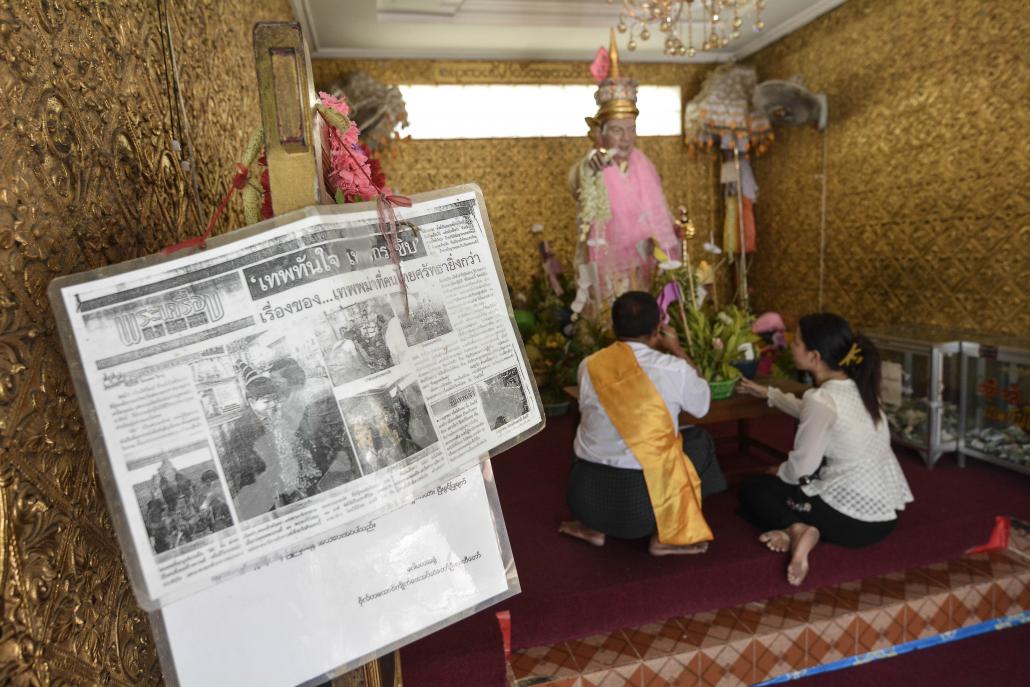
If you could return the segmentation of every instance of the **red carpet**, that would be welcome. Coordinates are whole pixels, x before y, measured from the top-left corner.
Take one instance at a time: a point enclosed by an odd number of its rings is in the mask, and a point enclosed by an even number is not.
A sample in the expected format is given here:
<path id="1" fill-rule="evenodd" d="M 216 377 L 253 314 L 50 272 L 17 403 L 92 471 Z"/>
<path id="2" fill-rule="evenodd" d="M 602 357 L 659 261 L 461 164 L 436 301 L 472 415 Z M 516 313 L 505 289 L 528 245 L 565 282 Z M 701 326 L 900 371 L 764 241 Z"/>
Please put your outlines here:
<path id="1" fill-rule="evenodd" d="M 695 612 L 730 606 L 787 593 L 782 557 L 771 554 L 757 540 L 757 532 L 735 514 L 736 500 L 733 491 L 707 498 L 703 508 L 717 539 L 706 555 L 655 559 L 646 554 L 646 541 L 610 541 L 602 550 L 556 534 L 557 522 L 567 516 L 564 494 L 576 419 L 571 415 L 550 422 L 541 434 L 495 459 L 494 468 L 523 593 L 501 604 L 511 611 L 513 649 L 524 648 Z M 899 455 L 916 499 L 903 514 L 897 529 L 885 542 L 861 551 L 821 545 L 811 556 L 812 570 L 803 588 L 813 588 L 958 557 L 967 548 L 987 539 L 997 513 L 1030 519 L 1029 479 L 1018 474 L 974 461 L 963 471 L 948 457 L 930 472 L 913 453 Z M 505 679 L 500 635 L 493 614 L 497 609 L 489 609 L 401 650 L 405 682 L 413 687 L 449 685 L 502 686 Z M 752 422 L 753 431 L 770 443 L 787 449 L 793 426 L 788 418 L 771 418 L 763 423 Z M 760 465 L 761 458 L 746 458 L 720 450 L 720 459 L 729 476 Z"/>

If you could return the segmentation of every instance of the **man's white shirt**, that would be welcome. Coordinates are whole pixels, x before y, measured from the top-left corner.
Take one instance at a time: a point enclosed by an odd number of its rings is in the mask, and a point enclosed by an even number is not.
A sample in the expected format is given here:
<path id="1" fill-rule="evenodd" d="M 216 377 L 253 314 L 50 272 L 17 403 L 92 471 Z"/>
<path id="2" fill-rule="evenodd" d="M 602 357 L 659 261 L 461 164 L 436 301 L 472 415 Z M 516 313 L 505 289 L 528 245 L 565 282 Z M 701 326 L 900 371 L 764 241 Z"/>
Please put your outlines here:
<path id="1" fill-rule="evenodd" d="M 677 428 L 681 409 L 696 417 L 707 415 L 710 404 L 710 387 L 685 360 L 658 351 L 642 343 L 628 342 L 641 367 L 654 384 L 668 410 L 670 422 Z M 613 467 L 640 470 L 641 466 L 618 433 L 598 399 L 584 360 L 578 370 L 579 402 L 581 417 L 574 443 L 574 453 L 581 459 Z"/>

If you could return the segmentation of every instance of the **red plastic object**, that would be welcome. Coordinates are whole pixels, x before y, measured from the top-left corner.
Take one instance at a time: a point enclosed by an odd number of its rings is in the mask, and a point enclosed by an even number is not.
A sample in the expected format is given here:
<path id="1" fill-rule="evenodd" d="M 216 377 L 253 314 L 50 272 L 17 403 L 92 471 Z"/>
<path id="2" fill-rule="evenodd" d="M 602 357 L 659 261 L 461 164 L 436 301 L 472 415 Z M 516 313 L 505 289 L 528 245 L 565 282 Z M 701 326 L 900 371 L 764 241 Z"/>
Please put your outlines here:
<path id="1" fill-rule="evenodd" d="M 509 660 L 510 656 L 511 640 L 511 629 L 510 612 L 506 610 L 495 613 L 496 615 L 502 635 L 505 660 Z"/>
<path id="2" fill-rule="evenodd" d="M 1008 546 L 1011 527 L 1011 521 L 1009 517 L 1003 516 L 996 516 L 994 528 L 988 541 L 981 545 L 973 547 L 967 550 L 965 554 L 973 554 L 1006 549 Z"/>

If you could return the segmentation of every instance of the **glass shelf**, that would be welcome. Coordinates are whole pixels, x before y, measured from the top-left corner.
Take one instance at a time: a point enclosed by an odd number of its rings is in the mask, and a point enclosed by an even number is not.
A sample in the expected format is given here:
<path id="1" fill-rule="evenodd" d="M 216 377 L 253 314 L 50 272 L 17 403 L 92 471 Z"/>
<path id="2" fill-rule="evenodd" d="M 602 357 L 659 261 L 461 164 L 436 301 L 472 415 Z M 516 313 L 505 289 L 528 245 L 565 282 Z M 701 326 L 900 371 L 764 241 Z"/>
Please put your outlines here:
<path id="1" fill-rule="evenodd" d="M 928 467 L 932 467 L 944 453 L 957 452 L 960 433 L 961 377 L 959 367 L 960 340 L 970 334 L 940 328 L 913 326 L 896 326 L 864 332 L 879 349 L 883 361 L 881 393 L 893 440 L 898 443 L 919 450 Z"/>
<path id="2" fill-rule="evenodd" d="M 960 418 L 960 454 L 1000 465 L 1030 475 L 1030 340 L 977 337 L 975 341 L 962 341 L 961 372 L 963 380 L 963 411 Z"/>

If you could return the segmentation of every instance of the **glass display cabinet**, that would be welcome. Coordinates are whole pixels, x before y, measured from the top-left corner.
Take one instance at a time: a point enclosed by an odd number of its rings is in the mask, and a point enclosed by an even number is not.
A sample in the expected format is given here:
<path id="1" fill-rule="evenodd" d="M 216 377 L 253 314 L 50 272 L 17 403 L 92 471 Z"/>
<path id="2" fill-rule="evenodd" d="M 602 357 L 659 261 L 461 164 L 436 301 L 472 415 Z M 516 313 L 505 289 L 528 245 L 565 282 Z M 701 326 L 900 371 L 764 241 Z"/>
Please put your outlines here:
<path id="1" fill-rule="evenodd" d="M 960 359 L 960 345 L 963 335 L 950 330 L 916 326 L 899 326 L 864 331 L 880 351 L 883 363 L 881 391 L 893 441 L 920 451 L 927 466 L 932 468 L 943 454 L 958 451 L 961 390 Z"/>
<path id="2" fill-rule="evenodd" d="M 961 465 L 965 455 L 1030 474 L 1030 340 L 976 337 L 976 342 L 963 341 L 961 347 L 961 370 L 963 393 L 959 448 Z"/>

